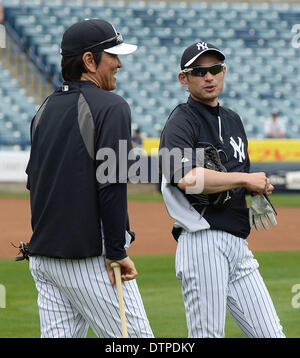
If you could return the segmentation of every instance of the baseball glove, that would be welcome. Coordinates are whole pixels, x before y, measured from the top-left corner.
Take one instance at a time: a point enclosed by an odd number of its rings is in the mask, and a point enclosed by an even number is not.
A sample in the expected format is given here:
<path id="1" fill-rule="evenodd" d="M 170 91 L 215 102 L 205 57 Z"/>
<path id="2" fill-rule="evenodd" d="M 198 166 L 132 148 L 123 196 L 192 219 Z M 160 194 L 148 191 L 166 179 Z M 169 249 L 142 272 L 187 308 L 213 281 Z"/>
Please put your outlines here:
<path id="1" fill-rule="evenodd" d="M 10 244 L 15 247 L 19 249 L 19 251 L 18 255 L 22 254 L 21 255 L 23 256 L 17 256 L 15 259 L 15 261 L 19 261 L 24 260 L 24 259 L 29 260 L 29 254 L 28 247 L 28 243 L 20 242 L 20 244 L 21 245 L 17 246 L 12 243 Z"/>
<path id="2" fill-rule="evenodd" d="M 221 209 L 228 207 L 230 205 L 233 194 L 233 190 L 229 190 L 223 192 L 211 194 L 186 194 L 187 197 L 190 203 L 196 208 L 199 206 L 201 207 L 206 206 L 210 206 Z M 203 148 L 203 162 L 201 166 L 207 169 L 213 170 L 221 172 L 228 172 L 224 166 L 221 161 L 219 153 L 222 152 L 226 156 L 225 152 L 216 149 L 211 143 L 200 142 L 197 144 L 197 148 Z"/>
<path id="3" fill-rule="evenodd" d="M 277 225 L 276 217 L 277 213 L 275 209 L 271 203 L 269 198 L 265 195 L 257 195 L 251 197 L 251 204 L 249 210 L 249 221 L 250 227 L 255 226 L 256 230 L 260 230 L 260 220 L 265 230 L 269 229 L 267 218 L 268 218 L 273 226 Z"/>

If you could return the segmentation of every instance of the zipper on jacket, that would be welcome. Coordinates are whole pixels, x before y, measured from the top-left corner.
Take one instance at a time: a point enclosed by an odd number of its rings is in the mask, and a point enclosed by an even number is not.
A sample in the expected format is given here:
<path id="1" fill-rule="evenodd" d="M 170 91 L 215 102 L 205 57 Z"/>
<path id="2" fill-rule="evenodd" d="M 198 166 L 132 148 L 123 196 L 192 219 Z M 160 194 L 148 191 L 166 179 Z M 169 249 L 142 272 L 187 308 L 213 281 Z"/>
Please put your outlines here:
<path id="1" fill-rule="evenodd" d="M 219 138 L 222 144 L 224 144 L 224 141 L 222 137 L 221 121 L 221 117 L 219 116 L 218 116 L 219 133 Z"/>

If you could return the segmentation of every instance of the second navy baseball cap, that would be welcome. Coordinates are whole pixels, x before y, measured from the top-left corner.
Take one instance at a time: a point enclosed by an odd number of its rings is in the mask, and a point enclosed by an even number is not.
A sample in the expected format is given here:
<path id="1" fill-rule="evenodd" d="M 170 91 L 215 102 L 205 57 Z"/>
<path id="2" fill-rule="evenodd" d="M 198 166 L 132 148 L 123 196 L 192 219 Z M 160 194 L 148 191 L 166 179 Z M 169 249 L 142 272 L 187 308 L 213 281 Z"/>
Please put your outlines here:
<path id="1" fill-rule="evenodd" d="M 125 43 L 121 34 L 117 32 L 113 25 L 104 20 L 98 19 L 87 19 L 71 25 L 64 33 L 61 44 L 61 55 L 65 57 L 69 57 L 81 55 L 88 51 L 95 52 L 103 51 L 118 55 L 125 54 L 129 54 L 133 52 L 137 49 L 136 45 Z"/>
<path id="2" fill-rule="evenodd" d="M 195 43 L 187 48 L 185 50 L 181 58 L 181 70 L 182 70 L 189 67 L 199 56 L 205 53 L 212 53 L 216 55 L 221 61 L 225 61 L 225 56 L 223 52 L 215 46 L 209 43 L 200 41 L 196 43 Z"/>

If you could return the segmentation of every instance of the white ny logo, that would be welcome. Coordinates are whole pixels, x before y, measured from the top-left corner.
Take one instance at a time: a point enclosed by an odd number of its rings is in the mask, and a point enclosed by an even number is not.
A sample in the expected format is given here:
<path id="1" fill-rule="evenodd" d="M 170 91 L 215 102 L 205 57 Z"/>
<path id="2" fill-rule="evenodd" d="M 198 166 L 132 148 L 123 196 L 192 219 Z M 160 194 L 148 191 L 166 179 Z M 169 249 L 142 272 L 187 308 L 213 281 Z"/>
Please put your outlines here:
<path id="1" fill-rule="evenodd" d="M 234 156 L 237 160 L 237 156 L 239 153 L 239 162 L 243 162 L 243 160 L 245 160 L 244 144 L 241 138 L 239 136 L 238 139 L 238 143 L 239 141 L 238 145 L 233 138 L 234 137 L 230 137 L 230 143 L 232 146 L 234 150 Z"/>
<path id="2" fill-rule="evenodd" d="M 198 42 L 196 45 L 199 51 L 202 49 L 202 50 L 207 49 L 208 49 L 207 43 L 203 42 Z"/>

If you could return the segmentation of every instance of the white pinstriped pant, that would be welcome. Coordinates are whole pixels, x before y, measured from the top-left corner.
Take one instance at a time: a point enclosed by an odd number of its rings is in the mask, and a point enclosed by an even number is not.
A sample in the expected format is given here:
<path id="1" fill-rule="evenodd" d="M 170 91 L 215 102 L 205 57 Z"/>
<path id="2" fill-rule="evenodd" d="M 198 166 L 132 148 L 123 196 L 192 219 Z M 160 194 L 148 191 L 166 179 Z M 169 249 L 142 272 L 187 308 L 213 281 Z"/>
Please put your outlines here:
<path id="1" fill-rule="evenodd" d="M 258 270 L 258 263 L 249 249 L 247 241 L 222 231 L 212 230 L 202 230 L 192 233 L 184 231 L 179 238 L 176 254 L 176 274 L 182 285 L 182 294 L 184 300 L 189 337 L 210 338 L 225 337 L 225 331 L 226 305 L 240 328 L 247 337 L 266 338 L 281 338 L 285 337 L 269 293 Z"/>
<path id="2" fill-rule="evenodd" d="M 116 287 L 111 285 L 107 274 L 104 256 L 75 260 L 57 259 L 38 256 L 31 256 L 30 261 L 30 271 L 35 281 L 38 292 L 38 303 L 40 318 L 41 338 L 85 338 L 89 325 L 97 336 L 105 338 L 122 337 L 118 300 Z M 128 333 L 129 338 L 152 338 L 153 334 L 146 315 L 136 280 L 123 282 L 123 291 Z"/>

